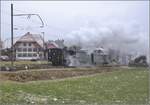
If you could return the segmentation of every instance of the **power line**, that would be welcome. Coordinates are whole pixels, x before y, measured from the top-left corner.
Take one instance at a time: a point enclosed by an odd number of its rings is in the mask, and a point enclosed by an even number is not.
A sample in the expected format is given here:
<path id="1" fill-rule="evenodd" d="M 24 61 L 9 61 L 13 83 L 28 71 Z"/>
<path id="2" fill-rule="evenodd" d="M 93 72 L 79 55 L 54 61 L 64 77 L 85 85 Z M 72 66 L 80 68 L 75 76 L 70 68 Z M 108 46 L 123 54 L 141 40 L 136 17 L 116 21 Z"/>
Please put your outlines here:
<path id="1" fill-rule="evenodd" d="M 8 23 L 1 22 L 0 24 L 6 25 L 9 26 L 12 24 Z M 22 28 L 24 26 L 15 25 L 14 26 Z"/>
<path id="2" fill-rule="evenodd" d="M 24 30 L 26 28 L 22 28 L 25 26 L 17 25 L 13 25 L 17 27 L 16 30 L 18 27 L 22 29 L 20 30 Z M 8 23 L 1 22 L 0 24 L 6 25 L 9 26 L 12 24 Z M 2 14 L 6 14 L 9 15 L 11 14 L 5 11 L 4 10 Z M 34 23 L 39 24 L 41 24 L 37 22 L 32 20 L 31 22 Z M 32 27 L 35 28 L 39 28 L 37 27 Z"/>
<path id="3" fill-rule="evenodd" d="M 62 28 L 55 27 L 51 25 L 52 26 L 45 24 L 46 28 L 50 29 L 61 30 L 65 30 Z M 30 30 L 39 31 L 39 29 L 40 27 L 31 26 L 30 29 Z M 37 24 L 41 24 L 39 22 L 34 20 L 31 18 L 30 17 L 30 22 Z M 29 13 L 21 10 L 15 9 L 14 9 L 14 11 L 20 12 L 25 14 Z M 27 29 L 28 27 L 28 26 L 25 28 L 21 29 L 24 30 L 29 30 Z M 19 26 L 20 27 L 19 25 L 15 25 L 15 26 Z M 20 18 L 22 18 L 21 16 Z M 23 27 L 22 25 L 21 27 Z M 37 30 L 37 28 L 38 28 L 38 29 Z"/>
<path id="4" fill-rule="evenodd" d="M 21 12 L 20 16 L 23 15 L 21 16 L 29 14 L 27 15 L 29 16 L 33 15 L 38 16 L 38 17 L 44 26 L 44 22 L 45 23 L 43 20 L 40 16 L 39 14 L 31 14 L 33 13 L 30 14 L 27 12 L 20 10 L 15 9 L 13 10 Z M 30 19 L 33 23 L 42 24 L 38 22 Z M 22 13 L 23 13 L 23 14 L 22 15 Z"/>
<path id="5" fill-rule="evenodd" d="M 24 11 L 16 9 L 13 10 L 18 11 L 25 14 L 29 14 L 29 12 Z M 42 19 L 45 24 L 46 22 Z"/>
<path id="6" fill-rule="evenodd" d="M 22 13 L 29 13 L 21 10 L 15 9 L 13 10 L 18 11 Z"/>
<path id="7" fill-rule="evenodd" d="M 52 28 L 58 30 L 56 29 L 62 30 L 64 29 L 60 28 L 48 25 L 44 22 L 46 27 L 51 29 Z M 14 10 L 22 13 L 27 14 L 28 12 L 22 10 L 14 9 Z M 31 22 L 36 24 L 40 24 L 41 23 L 34 20 L 30 19 Z M 39 28 L 37 27 L 32 27 L 35 28 Z M 21 16 L 20 18 L 22 18 Z"/>
<path id="8" fill-rule="evenodd" d="M 56 27 L 48 25 L 47 25 L 45 21 L 44 22 L 46 27 L 51 28 L 52 28 L 52 27 L 56 29 L 62 30 L 64 29 Z M 26 14 L 28 14 L 28 12 L 22 10 L 14 9 L 14 11 L 16 11 Z M 39 24 L 41 23 L 34 20 L 30 19 L 31 22 L 38 24 Z M 20 18 L 22 18 L 21 16 Z M 9 13 L 9 15 L 10 15 L 10 14 Z"/>
<path id="9" fill-rule="evenodd" d="M 35 23 L 35 24 L 41 24 L 40 22 L 35 21 L 33 19 L 30 19 L 30 20 L 32 23 Z M 3 10 L 3 13 L 2 14 L 7 14 L 7 15 L 10 15 L 10 13 L 6 11 Z M 21 11 L 21 10 L 17 10 L 15 9 L 16 11 L 19 11 L 25 13 L 27 12 Z M 19 25 L 15 25 L 15 26 L 19 26 L 20 27 Z M 37 15 L 36 13 L 35 15 Z M 40 18 L 40 20 L 42 19 Z M 22 17 L 19 17 L 22 18 Z M 5 23 L 2 23 L 5 24 Z M 26 15 L 27 16 L 27 15 Z M 38 16 L 39 17 L 39 16 Z M 43 24 L 43 23 L 42 24 Z M 8 25 L 8 24 L 7 24 Z M 10 25 L 10 24 L 9 25 Z M 22 26 L 21 27 L 22 27 Z"/>

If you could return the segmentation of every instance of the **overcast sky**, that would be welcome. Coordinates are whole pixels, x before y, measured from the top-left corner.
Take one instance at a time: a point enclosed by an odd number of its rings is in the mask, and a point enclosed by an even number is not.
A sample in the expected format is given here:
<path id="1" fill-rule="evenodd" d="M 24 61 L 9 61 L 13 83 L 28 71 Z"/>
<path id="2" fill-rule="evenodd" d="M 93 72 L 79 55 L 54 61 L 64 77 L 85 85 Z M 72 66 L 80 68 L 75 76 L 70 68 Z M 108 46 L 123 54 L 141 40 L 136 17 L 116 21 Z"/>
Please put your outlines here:
<path id="1" fill-rule="evenodd" d="M 106 44 L 106 42 L 118 42 L 114 44 L 117 48 L 120 41 L 125 43 L 121 46 L 128 45 L 126 43 L 138 43 L 142 47 L 144 51 L 148 48 L 148 42 L 149 20 L 149 1 L 14 1 L 14 14 L 27 13 L 32 13 L 39 14 L 42 18 L 45 24 L 45 27 L 41 29 L 39 27 L 41 24 L 40 20 L 35 16 L 33 16 L 29 19 L 26 17 L 14 17 L 14 27 L 19 29 L 14 31 L 14 37 L 25 35 L 24 34 L 29 31 L 37 34 L 45 31 L 45 40 L 60 39 L 64 39 L 68 43 L 75 43 L 88 45 L 90 43 L 97 45 L 102 44 Z M 2 1 L 1 4 L 1 35 L 3 40 L 10 37 L 10 7 L 11 1 Z M 112 44 L 110 45 L 107 44 L 108 47 L 112 46 Z"/>

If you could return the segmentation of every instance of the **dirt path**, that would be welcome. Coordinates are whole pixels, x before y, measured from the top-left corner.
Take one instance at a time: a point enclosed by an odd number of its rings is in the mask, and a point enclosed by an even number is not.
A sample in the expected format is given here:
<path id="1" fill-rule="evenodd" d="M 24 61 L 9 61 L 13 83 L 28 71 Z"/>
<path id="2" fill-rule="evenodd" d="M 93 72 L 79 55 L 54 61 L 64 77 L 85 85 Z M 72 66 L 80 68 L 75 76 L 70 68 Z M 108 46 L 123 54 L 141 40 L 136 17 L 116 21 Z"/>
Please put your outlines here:
<path id="1" fill-rule="evenodd" d="M 9 80 L 21 82 L 33 81 L 40 80 L 52 80 L 65 78 L 70 77 L 74 77 L 86 75 L 90 75 L 99 73 L 104 72 L 109 72 L 113 70 L 117 70 L 118 69 L 114 69 L 111 67 L 104 67 L 100 68 L 55 68 L 40 70 L 27 70 L 12 72 L 1 72 L 0 75 L 0 80 Z"/>

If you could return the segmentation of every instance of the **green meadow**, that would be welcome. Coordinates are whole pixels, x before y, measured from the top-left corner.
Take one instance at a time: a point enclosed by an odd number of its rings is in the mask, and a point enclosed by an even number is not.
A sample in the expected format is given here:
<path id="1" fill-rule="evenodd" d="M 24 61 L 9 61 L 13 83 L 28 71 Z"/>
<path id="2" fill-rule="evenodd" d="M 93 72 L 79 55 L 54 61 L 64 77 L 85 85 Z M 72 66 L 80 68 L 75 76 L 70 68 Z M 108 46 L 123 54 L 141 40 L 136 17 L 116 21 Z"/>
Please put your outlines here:
<path id="1" fill-rule="evenodd" d="M 149 96 L 148 95 L 149 91 L 148 90 L 148 70 L 145 68 L 134 68 L 130 69 L 126 68 L 126 69 L 108 72 L 104 72 L 86 76 L 82 76 L 62 79 L 50 80 L 44 80 L 36 81 L 24 82 L 26 83 L 5 80 L 1 80 L 0 87 L 0 105 L 110 105 L 114 104 L 121 105 L 123 104 L 128 105 L 147 105 Z"/>

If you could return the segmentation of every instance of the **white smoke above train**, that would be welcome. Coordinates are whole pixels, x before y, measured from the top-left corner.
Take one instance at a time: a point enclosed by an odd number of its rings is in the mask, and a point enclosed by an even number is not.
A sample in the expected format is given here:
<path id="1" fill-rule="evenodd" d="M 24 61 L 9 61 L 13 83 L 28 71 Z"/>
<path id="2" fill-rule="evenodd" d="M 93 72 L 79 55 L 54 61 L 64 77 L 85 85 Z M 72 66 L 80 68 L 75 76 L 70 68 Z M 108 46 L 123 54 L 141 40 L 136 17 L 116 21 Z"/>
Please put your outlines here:
<path id="1" fill-rule="evenodd" d="M 149 46 L 148 33 L 145 32 L 140 24 L 134 23 L 125 23 L 127 24 L 120 23 L 112 24 L 108 23 L 110 24 L 100 25 L 93 25 L 87 24 L 86 26 L 82 27 L 78 30 L 73 31 L 67 34 L 65 38 L 66 45 L 77 45 L 87 49 L 92 49 L 100 47 L 102 47 L 106 49 L 112 48 L 113 49 L 119 50 L 120 52 L 133 54 L 138 56 L 139 55 L 147 55 L 148 57 L 148 48 Z"/>

